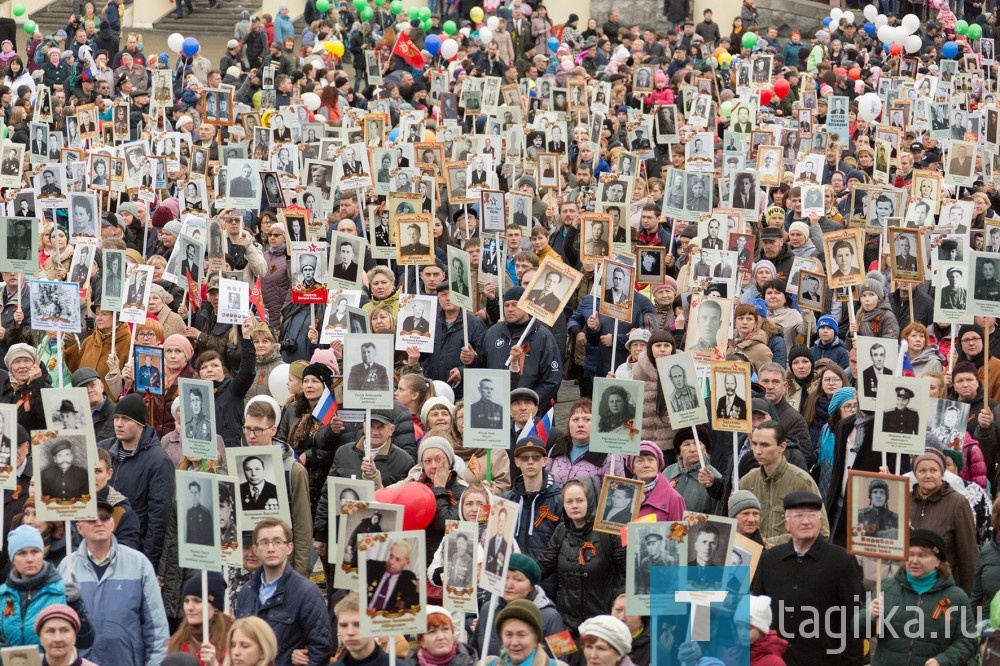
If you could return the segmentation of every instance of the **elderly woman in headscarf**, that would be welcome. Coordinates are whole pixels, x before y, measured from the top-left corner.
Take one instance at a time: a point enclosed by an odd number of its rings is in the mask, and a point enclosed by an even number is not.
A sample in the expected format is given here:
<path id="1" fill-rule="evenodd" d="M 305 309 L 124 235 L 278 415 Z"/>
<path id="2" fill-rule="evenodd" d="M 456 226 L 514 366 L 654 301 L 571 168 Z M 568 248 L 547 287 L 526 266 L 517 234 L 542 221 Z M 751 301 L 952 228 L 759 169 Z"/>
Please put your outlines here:
<path id="1" fill-rule="evenodd" d="M 169 307 L 175 298 L 163 287 L 158 284 L 152 283 L 150 290 L 147 311 L 158 319 L 163 329 L 164 336 L 168 337 L 175 334 L 183 334 L 186 328 L 185 320 Z"/>
<path id="2" fill-rule="evenodd" d="M 740 296 L 740 303 L 747 303 L 752 299 L 759 298 L 763 298 L 763 290 L 765 284 L 776 276 L 776 268 L 772 262 L 766 259 L 762 259 L 753 264 L 751 274 L 752 278 L 751 282 L 744 290 Z"/>
<path id="3" fill-rule="evenodd" d="M 588 619 L 579 626 L 580 640 L 588 666 L 635 666 L 628 655 L 632 650 L 632 634 L 624 622 L 611 615 L 600 615 Z"/>
<path id="4" fill-rule="evenodd" d="M 685 500 L 665 476 L 662 471 L 664 462 L 663 453 L 655 442 L 645 440 L 640 443 L 639 455 L 626 458 L 626 469 L 638 480 L 644 483 L 643 499 L 636 518 L 652 514 L 658 522 L 669 522 L 679 520 L 686 510 Z"/>
<path id="5" fill-rule="evenodd" d="M 810 235 L 810 229 L 809 225 L 801 221 L 794 221 L 790 226 L 788 234 L 789 240 L 789 246 L 793 255 L 797 257 L 810 258 L 818 257 L 820 254 L 819 250 L 815 245 Z"/>
<path id="6" fill-rule="evenodd" d="M 443 428 L 449 433 L 449 441 L 453 444 L 456 457 L 455 468 L 462 480 L 469 484 L 484 484 L 491 492 L 499 495 L 511 490 L 511 477 L 510 470 L 513 464 L 505 449 L 468 448 L 464 446 L 464 401 L 460 401 L 453 407 L 454 413 L 449 426 Z M 450 408 L 450 404 L 445 398 L 435 397 L 427 401 L 422 412 L 427 411 L 426 423 L 428 432 L 442 428 L 444 419 L 442 410 Z"/>

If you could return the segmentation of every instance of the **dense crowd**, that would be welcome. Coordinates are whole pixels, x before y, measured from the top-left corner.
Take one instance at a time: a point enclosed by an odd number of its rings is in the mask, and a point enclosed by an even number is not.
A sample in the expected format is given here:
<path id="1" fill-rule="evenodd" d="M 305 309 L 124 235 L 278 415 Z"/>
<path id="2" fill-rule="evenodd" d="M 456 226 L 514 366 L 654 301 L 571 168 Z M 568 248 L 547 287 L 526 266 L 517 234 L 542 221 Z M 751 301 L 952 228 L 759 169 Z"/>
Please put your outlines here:
<path id="1" fill-rule="evenodd" d="M 665 0 L 656 25 L 632 24 L 624 11 L 559 23 L 539 2 L 436 1 L 404 11 L 401 0 L 307 1 L 301 31 L 282 4 L 275 15 L 243 13 L 223 53 L 204 53 L 196 38 L 171 34 L 168 53 L 146 53 L 141 34 L 122 31 L 123 5 L 74 1 L 66 27 L 24 23 L 28 43 L 2 42 L 0 182 L 8 209 L 0 255 L 0 472 L 4 485 L 0 647 L 22 647 L 46 665 L 346 665 L 493 666 L 872 663 L 953 666 L 1000 655 L 1000 504 L 1000 278 L 1000 144 L 994 9 L 978 1 L 901 3 L 833 9 L 820 28 L 778 30 L 747 0 L 728 29 L 708 9 L 695 21 L 687 0 Z M 712 627 L 725 638 L 701 641 L 649 614 L 662 572 L 685 567 L 711 587 L 711 566 L 749 565 Z M 419 606 L 420 630 L 370 632 L 389 607 L 404 616 Z M 189 567 L 196 546 L 222 551 L 223 567 Z M 365 561 L 370 535 L 389 531 L 384 561 Z M 861 537 L 897 555 L 858 554 Z M 94 512 L 71 521 L 59 517 L 84 504 Z M 456 607 L 455 587 L 471 589 L 472 601 Z M 192 2 L 176 0 L 177 17 L 192 15 Z M 346 523 L 372 499 L 382 507 Z M 219 480 L 205 505 L 205 476 Z M 811 611 L 827 623 L 811 632 Z"/>

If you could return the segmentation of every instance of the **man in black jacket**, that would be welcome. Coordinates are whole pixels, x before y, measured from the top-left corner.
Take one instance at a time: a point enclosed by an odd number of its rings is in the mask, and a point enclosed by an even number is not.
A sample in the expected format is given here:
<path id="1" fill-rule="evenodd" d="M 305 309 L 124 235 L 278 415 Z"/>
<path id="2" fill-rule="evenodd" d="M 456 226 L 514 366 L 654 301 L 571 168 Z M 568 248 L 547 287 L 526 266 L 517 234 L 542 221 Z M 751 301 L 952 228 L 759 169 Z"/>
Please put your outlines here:
<path id="1" fill-rule="evenodd" d="M 267 36 L 259 17 L 253 16 L 251 22 L 251 27 L 250 31 L 247 35 L 245 49 L 247 61 L 251 69 L 261 69 L 263 65 L 263 59 L 268 50 Z"/>

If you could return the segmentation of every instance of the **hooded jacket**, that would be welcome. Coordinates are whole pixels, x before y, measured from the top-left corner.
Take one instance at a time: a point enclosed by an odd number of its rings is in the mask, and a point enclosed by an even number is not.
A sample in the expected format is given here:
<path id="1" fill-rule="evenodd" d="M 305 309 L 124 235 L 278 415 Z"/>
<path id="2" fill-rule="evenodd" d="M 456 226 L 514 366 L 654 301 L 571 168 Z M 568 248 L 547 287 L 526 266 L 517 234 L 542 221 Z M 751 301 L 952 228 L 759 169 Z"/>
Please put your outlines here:
<path id="1" fill-rule="evenodd" d="M 776 630 L 772 629 L 757 641 L 750 646 L 750 666 L 785 666 L 785 662 L 783 656 L 788 646 L 788 642 L 778 636 Z"/>
<path id="2" fill-rule="evenodd" d="M 562 514 L 561 488 L 549 472 L 543 472 L 544 478 L 541 490 L 537 492 L 529 492 L 525 490 L 523 477 L 518 477 L 515 481 L 512 489 L 502 496 L 506 499 L 518 503 L 521 509 L 514 533 L 514 538 L 521 552 L 534 558 L 543 552 L 551 539 Z"/>
<path id="3" fill-rule="evenodd" d="M 4 608 L 3 616 L 0 620 L 0 644 L 7 646 L 40 645 L 39 638 L 34 630 L 35 621 L 39 613 L 47 607 L 56 604 L 68 604 L 76 611 L 81 621 L 81 628 L 77 635 L 76 646 L 81 649 L 90 647 L 94 640 L 94 630 L 89 620 L 84 604 L 78 599 L 71 602 L 66 599 L 65 582 L 52 562 L 44 561 L 41 570 L 36 574 L 27 578 L 19 577 L 12 566 L 5 583 L 0 588 L 0 607 Z"/>
<path id="4" fill-rule="evenodd" d="M 883 295 L 873 310 L 869 312 L 861 310 L 858 316 L 858 330 L 857 335 L 861 336 L 878 337 L 894 340 L 898 339 L 900 331 L 898 321 L 889 304 L 887 298 Z"/>
<path id="5" fill-rule="evenodd" d="M 972 591 L 975 570 L 977 565 L 978 555 L 976 528 L 972 511 L 966 498 L 946 483 L 942 483 L 942 487 L 927 497 L 921 497 L 918 492 L 919 486 L 914 486 L 911 491 L 909 517 L 911 529 L 925 527 L 934 530 L 942 536 L 945 542 L 949 562 L 952 564 L 955 583 L 968 593 Z"/>
<path id="6" fill-rule="evenodd" d="M 104 385 L 105 394 L 110 396 L 117 395 L 109 386 L 105 377 L 110 369 L 107 362 L 112 346 L 112 337 L 110 333 L 105 333 L 95 330 L 78 345 L 76 336 L 67 336 L 64 345 L 64 359 L 67 367 L 74 371 L 80 368 L 85 367 L 94 369 Z M 131 336 L 129 325 L 125 323 L 119 323 L 114 331 L 115 343 L 115 352 L 121 363 L 128 363 L 132 357 L 131 350 Z"/>

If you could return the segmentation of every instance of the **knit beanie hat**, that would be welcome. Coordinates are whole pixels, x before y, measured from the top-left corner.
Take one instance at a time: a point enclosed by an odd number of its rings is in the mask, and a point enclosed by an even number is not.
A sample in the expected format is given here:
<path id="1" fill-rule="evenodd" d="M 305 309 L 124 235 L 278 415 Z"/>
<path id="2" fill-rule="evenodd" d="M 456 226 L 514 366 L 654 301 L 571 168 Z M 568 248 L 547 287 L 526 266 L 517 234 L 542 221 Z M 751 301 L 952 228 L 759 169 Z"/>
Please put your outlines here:
<path id="1" fill-rule="evenodd" d="M 867 291 L 871 291 L 877 294 L 880 298 L 884 296 L 885 292 L 885 277 L 880 271 L 869 271 L 866 276 L 866 279 L 862 286 L 860 294 L 862 294 Z"/>
<path id="2" fill-rule="evenodd" d="M 750 610 L 750 623 L 751 627 L 756 628 L 764 634 L 769 632 L 773 617 L 771 607 L 771 598 L 765 595 L 757 596 L 752 594 L 749 598 Z"/>
<path id="3" fill-rule="evenodd" d="M 448 440 L 440 436 L 431 436 L 422 438 L 418 450 L 418 464 L 423 458 L 423 454 L 429 449 L 437 449 L 443 452 L 448 460 L 449 467 L 454 468 L 455 460 L 454 448 Z"/>
<path id="4" fill-rule="evenodd" d="M 753 509 L 761 510 L 761 505 L 757 497 L 750 490 L 740 489 L 731 494 L 729 501 L 728 516 L 733 519 L 744 510 Z"/>
<path id="5" fill-rule="evenodd" d="M 852 170 L 847 173 L 845 183 L 850 180 L 855 179 L 863 183 L 867 182 L 866 175 L 863 171 L 859 170 Z"/>
<path id="6" fill-rule="evenodd" d="M 171 220 L 162 226 L 162 231 L 178 239 L 181 234 L 182 226 L 178 220 Z"/>
<path id="7" fill-rule="evenodd" d="M 939 465 L 943 471 L 945 468 L 945 463 L 943 454 L 939 449 L 928 447 L 925 451 L 914 459 L 911 469 L 916 470 L 920 463 L 926 461 L 932 461 Z"/>
<path id="8" fill-rule="evenodd" d="M 454 619 L 451 613 L 445 608 L 438 605 L 428 604 L 426 607 L 426 616 L 428 621 L 430 620 L 431 616 L 436 615 L 444 616 L 448 621 L 452 629 L 454 629 Z"/>
<path id="9" fill-rule="evenodd" d="M 225 603 L 226 582 L 221 573 L 213 571 L 208 571 L 207 582 L 208 601 L 219 611 L 224 611 Z M 196 574 L 189 577 L 185 582 L 182 589 L 182 599 L 188 596 L 192 596 L 202 598 L 201 578 L 200 574 Z"/>
<path id="10" fill-rule="evenodd" d="M 773 216 L 778 215 L 784 216 L 786 212 L 785 209 L 779 206 L 771 206 L 766 209 L 764 213 L 763 220 L 764 225 L 761 226 L 766 226 L 767 221 Z"/>
<path id="11" fill-rule="evenodd" d="M 674 451 L 679 452 L 681 445 L 686 441 L 695 439 L 695 435 L 692 430 L 697 430 L 697 442 L 704 446 L 706 450 L 710 450 L 711 444 L 709 433 L 707 429 L 702 425 L 698 425 L 693 428 L 689 426 L 681 429 L 677 430 L 673 440 L 673 447 Z"/>
<path id="12" fill-rule="evenodd" d="M 846 402 L 855 398 L 856 393 L 854 387 L 843 387 L 834 392 L 830 400 L 828 408 L 828 413 L 832 415 Z"/>
<path id="13" fill-rule="evenodd" d="M 828 314 L 824 314 L 817 320 L 817 331 L 824 327 L 828 327 L 834 330 L 835 335 L 839 335 L 839 325 L 835 317 Z"/>
<path id="14" fill-rule="evenodd" d="M 40 634 L 45 622 L 51 619 L 62 619 L 66 621 L 74 628 L 74 632 L 79 632 L 81 624 L 78 614 L 69 606 L 65 604 L 53 604 L 45 607 L 37 616 L 34 624 L 35 634 Z"/>
<path id="15" fill-rule="evenodd" d="M 169 198 L 162 201 L 153 212 L 151 216 L 151 223 L 155 228 L 160 229 L 164 227 L 169 221 L 176 220 L 179 216 L 179 201 L 175 198 Z"/>
<path id="16" fill-rule="evenodd" d="M 960 450 L 946 447 L 942 450 L 943 454 L 953 462 L 958 472 L 960 473 L 964 466 L 963 455 Z"/>
<path id="17" fill-rule="evenodd" d="M 960 374 L 972 374 L 978 378 L 978 371 L 974 363 L 970 361 L 961 361 L 956 363 L 952 372 L 953 379 Z"/>
<path id="18" fill-rule="evenodd" d="M 12 558 L 21 550 L 25 548 L 35 548 L 44 552 L 44 543 L 40 532 L 36 527 L 29 525 L 21 525 L 8 533 L 7 542 L 7 551 Z"/>
<path id="19" fill-rule="evenodd" d="M 321 363 L 311 363 L 303 370 L 302 375 L 303 380 L 307 377 L 314 377 L 321 381 L 324 385 L 328 387 L 332 384 L 333 378 L 333 372 L 329 367 Z"/>
<path id="20" fill-rule="evenodd" d="M 164 303 L 169 305 L 173 300 L 173 296 L 158 284 L 153 283 L 150 287 L 150 294 L 156 294 Z M 179 336 L 179 334 L 174 334 Z"/>
<path id="21" fill-rule="evenodd" d="M 803 234 L 807 239 L 810 237 L 810 233 L 809 226 L 803 222 L 797 221 L 791 224 L 789 228 L 789 232 L 797 231 Z"/>
<path id="22" fill-rule="evenodd" d="M 812 355 L 808 347 L 804 345 L 794 345 L 788 353 L 788 366 L 791 367 L 793 361 L 801 357 L 806 357 L 815 365 Z"/>
<path id="23" fill-rule="evenodd" d="M 771 271 L 772 277 L 777 276 L 777 270 L 774 264 L 770 260 L 762 259 L 753 264 L 752 269 L 752 275 L 755 276 L 759 268 L 767 268 Z"/>
<path id="24" fill-rule="evenodd" d="M 511 554 L 509 559 L 508 570 L 518 572 L 524 575 L 533 586 L 538 585 L 541 579 L 541 570 L 539 565 L 530 557 L 520 552 L 516 552 Z"/>
<path id="25" fill-rule="evenodd" d="M 177 346 L 181 348 L 186 358 L 190 361 L 194 355 L 194 350 L 190 341 L 184 336 L 180 334 L 172 334 L 165 339 L 163 345 L 164 349 L 171 346 Z"/>
<path id="26" fill-rule="evenodd" d="M 10 346 L 4 357 L 4 364 L 9 369 L 14 361 L 21 358 L 26 358 L 33 363 L 37 362 L 37 358 L 35 350 L 32 346 L 25 343 L 17 343 Z"/>
<path id="27" fill-rule="evenodd" d="M 433 408 L 441 406 L 446 407 L 454 418 L 455 412 L 455 406 L 448 400 L 442 397 L 435 396 L 427 399 L 421 408 L 420 413 L 421 422 L 426 422 L 428 415 Z"/>
<path id="28" fill-rule="evenodd" d="M 531 626 L 535 632 L 539 643 L 543 640 L 544 636 L 542 628 L 542 622 L 540 610 L 533 602 L 525 599 L 518 599 L 509 603 L 498 613 L 494 626 L 494 630 L 498 635 L 502 633 L 502 627 L 505 622 L 512 619 L 517 619 Z"/>
<path id="29" fill-rule="evenodd" d="M 581 637 L 588 636 L 593 636 L 604 640 L 623 657 L 629 654 L 632 649 L 632 635 L 625 623 L 611 615 L 599 615 L 584 621 L 579 627 L 579 633 Z"/>
<path id="30" fill-rule="evenodd" d="M 130 393 L 119 401 L 114 410 L 114 415 L 117 416 L 121 415 L 141 425 L 146 425 L 148 421 L 148 408 L 142 396 L 136 393 Z"/>
<path id="31" fill-rule="evenodd" d="M 662 450 L 656 442 L 648 440 L 642 440 L 639 449 L 639 454 L 636 456 L 626 456 L 626 464 L 630 471 L 636 459 L 643 454 L 648 454 L 653 456 L 657 461 L 657 470 L 662 471 L 664 467 L 664 456 Z"/>

